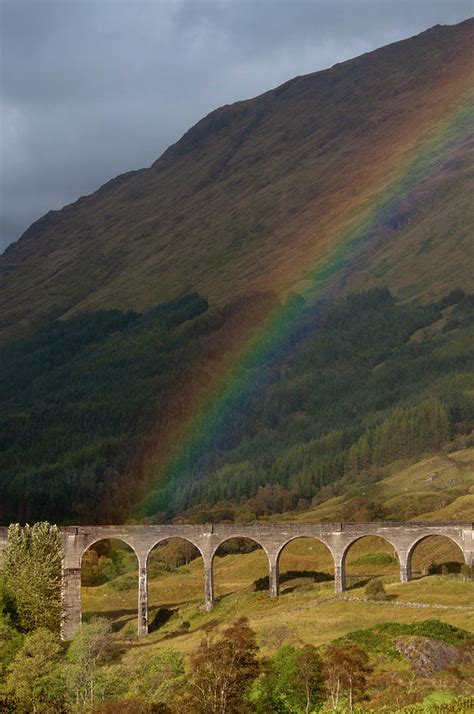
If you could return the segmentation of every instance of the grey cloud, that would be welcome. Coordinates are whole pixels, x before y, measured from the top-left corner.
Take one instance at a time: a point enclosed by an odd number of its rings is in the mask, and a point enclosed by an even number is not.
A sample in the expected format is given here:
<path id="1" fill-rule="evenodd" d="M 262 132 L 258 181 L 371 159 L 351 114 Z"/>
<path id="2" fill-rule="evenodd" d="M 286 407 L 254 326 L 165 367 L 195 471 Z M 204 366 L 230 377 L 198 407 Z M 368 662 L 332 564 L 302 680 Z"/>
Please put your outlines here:
<path id="1" fill-rule="evenodd" d="M 58 208 L 93 190 L 118 173 L 150 164 L 196 120 L 221 104 L 256 95 L 296 75 L 311 72 L 423 30 L 435 24 L 453 24 L 472 14 L 471 0 L 269 0 L 13 0 L 1 0 L 1 170 L 0 251 L 19 236 L 31 222 L 51 208 Z"/>

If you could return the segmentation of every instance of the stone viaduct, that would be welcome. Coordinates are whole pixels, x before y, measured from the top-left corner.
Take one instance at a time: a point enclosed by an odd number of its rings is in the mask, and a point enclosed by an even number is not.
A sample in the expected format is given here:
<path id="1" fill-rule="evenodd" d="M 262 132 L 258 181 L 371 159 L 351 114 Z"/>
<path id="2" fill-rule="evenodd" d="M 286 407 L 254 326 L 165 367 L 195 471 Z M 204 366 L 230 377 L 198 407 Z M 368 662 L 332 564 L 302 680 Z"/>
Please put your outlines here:
<path id="1" fill-rule="evenodd" d="M 213 560 L 219 546 L 231 538 L 248 538 L 263 548 L 268 559 L 270 596 L 275 597 L 279 595 L 279 558 L 283 549 L 289 542 L 302 537 L 313 538 L 323 543 L 329 549 L 334 561 L 335 592 L 343 592 L 346 587 L 345 564 L 346 556 L 352 544 L 364 536 L 378 536 L 388 542 L 397 554 L 400 567 L 400 580 L 404 582 L 411 579 L 411 562 L 413 550 L 418 543 L 429 536 L 445 536 L 459 546 L 467 565 L 474 566 L 474 523 L 394 523 L 386 522 L 362 524 L 338 523 L 308 524 L 286 523 L 260 523 L 248 525 L 227 524 L 197 525 L 70 526 L 62 528 L 64 553 L 63 566 L 64 619 L 63 626 L 63 639 L 70 639 L 81 624 L 81 566 L 83 554 L 92 544 L 105 539 L 117 539 L 129 545 L 136 554 L 138 563 L 138 635 L 145 635 L 148 629 L 147 566 L 148 555 L 155 545 L 174 536 L 191 542 L 202 554 L 204 569 L 204 606 L 208 611 L 212 608 L 214 599 Z M 0 527 L 0 551 L 6 541 L 6 529 Z"/>

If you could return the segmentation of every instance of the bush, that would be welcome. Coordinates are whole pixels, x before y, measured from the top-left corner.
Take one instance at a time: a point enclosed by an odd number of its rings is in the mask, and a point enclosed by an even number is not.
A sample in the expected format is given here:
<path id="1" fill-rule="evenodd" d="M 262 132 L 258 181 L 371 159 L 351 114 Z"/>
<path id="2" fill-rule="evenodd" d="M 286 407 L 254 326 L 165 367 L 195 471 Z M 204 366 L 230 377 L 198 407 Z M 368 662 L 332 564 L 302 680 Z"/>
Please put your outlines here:
<path id="1" fill-rule="evenodd" d="M 368 553 L 361 556 L 354 561 L 352 565 L 366 565 L 381 566 L 392 565 L 397 562 L 397 558 L 391 554 L 386 552 L 377 552 L 373 553 Z"/>
<path id="2" fill-rule="evenodd" d="M 410 624 L 406 623 L 387 622 L 368 629 L 354 631 L 335 641 L 336 643 L 350 640 L 357 643 L 372 654 L 383 654 L 398 660 L 400 656 L 393 646 L 395 638 L 405 635 L 428 637 L 457 647 L 470 644 L 474 639 L 473 635 L 467 631 L 435 619 Z"/>
<path id="3" fill-rule="evenodd" d="M 108 587 L 113 590 L 118 592 L 127 591 L 137 587 L 138 583 L 137 577 L 132 575 L 128 575 L 123 577 L 113 580 L 108 583 Z"/>
<path id="4" fill-rule="evenodd" d="M 461 565 L 460 569 L 460 573 L 464 581 L 469 581 L 472 577 L 473 571 L 474 570 L 467 565 L 465 563 Z"/>
<path id="5" fill-rule="evenodd" d="M 365 594 L 369 599 L 378 601 L 385 600 L 388 598 L 383 582 L 379 579 L 373 579 L 368 582 L 365 587 Z"/>

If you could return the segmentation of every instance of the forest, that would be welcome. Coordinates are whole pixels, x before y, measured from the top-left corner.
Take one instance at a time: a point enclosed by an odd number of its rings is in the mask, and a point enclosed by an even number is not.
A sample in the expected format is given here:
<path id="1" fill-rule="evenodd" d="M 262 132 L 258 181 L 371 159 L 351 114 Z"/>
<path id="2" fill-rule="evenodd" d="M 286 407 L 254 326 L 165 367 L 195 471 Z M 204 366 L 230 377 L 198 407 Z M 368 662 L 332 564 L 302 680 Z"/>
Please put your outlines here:
<path id="1" fill-rule="evenodd" d="M 205 362 L 223 336 L 230 313 L 249 310 L 249 302 L 212 310 L 198 294 L 187 295 L 145 313 L 101 311 L 47 324 L 34 334 L 0 350 L 0 391 L 3 408 L 0 418 L 0 521 L 49 519 L 64 522 L 112 522 L 132 516 L 162 521 L 216 504 L 247 504 L 251 517 L 309 505 L 311 501 L 361 477 L 377 481 L 385 464 L 440 450 L 449 442 L 468 444 L 474 418 L 472 354 L 474 298 L 458 290 L 431 304 L 397 302 L 385 288 L 373 290 L 307 306 L 298 297 L 293 330 L 266 362 L 242 364 L 241 371 L 256 371 L 258 388 L 246 391 L 244 386 L 230 418 L 224 414 L 206 443 L 163 482 L 147 466 L 148 456 L 166 435 L 170 405 L 175 406 L 198 364 Z"/>

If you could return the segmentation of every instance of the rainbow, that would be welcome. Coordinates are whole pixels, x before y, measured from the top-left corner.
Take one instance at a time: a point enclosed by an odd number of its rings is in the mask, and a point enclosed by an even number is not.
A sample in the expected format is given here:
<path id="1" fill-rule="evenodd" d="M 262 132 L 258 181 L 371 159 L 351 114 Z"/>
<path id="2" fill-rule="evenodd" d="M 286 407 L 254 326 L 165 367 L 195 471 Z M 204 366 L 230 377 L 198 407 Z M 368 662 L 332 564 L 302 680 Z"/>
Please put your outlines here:
<path id="1" fill-rule="evenodd" d="M 288 299 L 269 310 L 248 333 L 224 355 L 200 389 L 189 391 L 194 395 L 174 427 L 170 429 L 165 444 L 160 444 L 150 462 L 152 471 L 151 490 L 139 505 L 138 513 L 142 518 L 167 509 L 167 495 L 179 488 L 190 467 L 215 443 L 216 434 L 232 421 L 243 398 L 256 390 L 262 378 L 262 366 L 284 355 L 297 338 L 299 317 L 325 295 L 331 280 L 342 268 L 350 266 L 357 250 L 400 206 L 401 201 L 436 169 L 438 163 L 454 144 L 463 139 L 472 123 L 474 112 L 470 81 L 463 79 L 446 102 L 446 95 L 436 112 L 432 111 L 416 128 L 397 161 L 392 160 L 383 178 L 378 175 L 359 193 L 354 207 L 329 229 L 324 252 L 319 254 L 311 270 L 296 265 L 291 281 L 285 276 L 286 296 L 292 290 L 299 298 Z M 272 279 L 277 280 L 279 275 L 277 267 Z"/>

